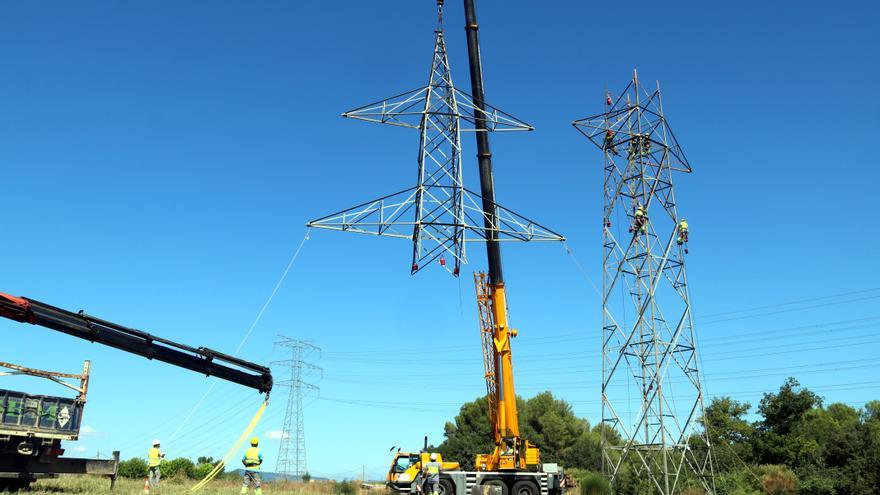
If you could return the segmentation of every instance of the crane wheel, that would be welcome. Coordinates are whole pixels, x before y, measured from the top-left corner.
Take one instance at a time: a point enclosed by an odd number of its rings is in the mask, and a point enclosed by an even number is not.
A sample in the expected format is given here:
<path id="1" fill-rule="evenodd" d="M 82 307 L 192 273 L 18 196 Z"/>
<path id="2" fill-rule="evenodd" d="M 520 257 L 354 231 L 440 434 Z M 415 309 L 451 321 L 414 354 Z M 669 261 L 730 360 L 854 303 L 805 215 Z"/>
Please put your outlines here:
<path id="1" fill-rule="evenodd" d="M 510 495 L 508 485 L 503 480 L 497 479 L 491 479 L 483 482 L 478 488 L 475 492 L 481 495 Z"/>
<path id="2" fill-rule="evenodd" d="M 512 487 L 512 491 L 510 495 L 539 495 L 540 491 L 538 487 L 534 482 L 526 480 L 521 480 L 514 483 Z"/>
<path id="3" fill-rule="evenodd" d="M 441 478 L 439 482 L 439 495 L 455 495 L 455 491 L 453 483 L 450 479 L 443 479 Z"/>

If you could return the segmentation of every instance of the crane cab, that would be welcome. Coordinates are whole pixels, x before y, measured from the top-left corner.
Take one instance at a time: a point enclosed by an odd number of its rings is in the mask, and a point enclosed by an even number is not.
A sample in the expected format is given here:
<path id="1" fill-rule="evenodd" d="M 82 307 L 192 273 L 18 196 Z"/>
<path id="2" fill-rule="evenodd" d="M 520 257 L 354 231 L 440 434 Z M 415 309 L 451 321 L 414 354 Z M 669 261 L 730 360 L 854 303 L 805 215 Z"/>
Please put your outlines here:
<path id="1" fill-rule="evenodd" d="M 418 453 L 397 452 L 392 461 L 386 480 L 386 484 L 396 492 L 415 492 L 415 482 L 424 465 L 429 462 L 431 453 L 423 451 Z M 443 471 L 455 471 L 460 469 L 459 463 L 455 462 L 444 462 L 441 455 L 437 452 L 437 462 L 441 462 Z M 440 485 L 442 490 L 443 484 Z"/>

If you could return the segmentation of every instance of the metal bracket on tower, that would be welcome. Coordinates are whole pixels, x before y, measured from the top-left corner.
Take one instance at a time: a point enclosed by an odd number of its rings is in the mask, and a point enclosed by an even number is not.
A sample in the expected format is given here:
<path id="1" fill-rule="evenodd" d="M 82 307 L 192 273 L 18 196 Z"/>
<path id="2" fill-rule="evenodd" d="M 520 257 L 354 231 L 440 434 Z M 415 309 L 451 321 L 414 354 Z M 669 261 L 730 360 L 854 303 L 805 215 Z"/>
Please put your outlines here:
<path id="1" fill-rule="evenodd" d="M 343 113 L 344 117 L 416 129 L 420 132 L 417 185 L 311 221 L 309 227 L 408 239 L 413 243 L 411 273 L 415 273 L 436 261 L 453 275 L 458 276 L 461 263 L 467 263 L 465 244 L 469 242 L 484 242 L 489 234 L 485 226 L 486 216 L 482 197 L 465 188 L 462 173 L 460 132 L 511 131 L 530 131 L 533 127 L 490 105 L 477 105 L 472 97 L 454 87 L 448 61 L 442 25 L 442 2 L 438 2 L 438 19 L 429 81 L 426 86 Z M 495 223 L 494 236 L 501 241 L 563 241 L 563 236 L 508 209 L 493 203 L 498 217 Z"/>

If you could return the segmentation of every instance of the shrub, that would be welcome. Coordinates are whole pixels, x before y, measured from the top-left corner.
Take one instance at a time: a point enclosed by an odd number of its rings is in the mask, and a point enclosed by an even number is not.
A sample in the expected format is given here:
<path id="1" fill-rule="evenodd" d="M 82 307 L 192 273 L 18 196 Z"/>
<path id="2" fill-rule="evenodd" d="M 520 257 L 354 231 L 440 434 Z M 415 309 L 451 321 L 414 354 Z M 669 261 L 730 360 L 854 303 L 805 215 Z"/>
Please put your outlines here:
<path id="1" fill-rule="evenodd" d="M 186 458 L 174 458 L 176 459 L 163 463 L 161 467 L 163 477 L 174 478 L 194 478 L 195 467 L 194 463 L 190 460 Z"/>
<path id="2" fill-rule="evenodd" d="M 208 463 L 201 463 L 196 465 L 193 469 L 192 476 L 195 479 L 200 480 L 206 477 L 214 468 L 214 464 Z"/>
<path id="3" fill-rule="evenodd" d="M 340 495 L 354 495 L 358 493 L 358 488 L 354 481 L 344 480 L 340 482 L 333 482 L 333 493 Z"/>
<path id="4" fill-rule="evenodd" d="M 731 495 L 763 495 L 759 485 L 760 480 L 756 480 L 754 473 L 747 467 L 744 469 L 722 472 L 717 475 L 715 479 L 717 493 Z"/>
<path id="5" fill-rule="evenodd" d="M 118 476 L 125 478 L 146 478 L 148 471 L 148 467 L 146 461 L 141 458 L 133 458 L 128 460 L 119 462 L 118 469 Z"/>
<path id="6" fill-rule="evenodd" d="M 301 477 L 302 482 L 305 483 L 309 483 L 311 479 L 311 475 L 307 472 L 305 472 Z"/>
<path id="7" fill-rule="evenodd" d="M 761 478 L 761 487 L 767 495 L 795 495 L 797 488 L 797 479 L 794 473 L 785 466 L 779 465 L 761 466 L 764 473 Z"/>
<path id="8" fill-rule="evenodd" d="M 594 472 L 579 470 L 572 474 L 578 486 L 581 495 L 611 495 L 610 483 L 602 474 Z"/>
<path id="9" fill-rule="evenodd" d="M 798 488 L 799 495 L 833 495 L 837 493 L 835 480 L 828 477 L 823 473 L 812 473 L 800 480 Z"/>

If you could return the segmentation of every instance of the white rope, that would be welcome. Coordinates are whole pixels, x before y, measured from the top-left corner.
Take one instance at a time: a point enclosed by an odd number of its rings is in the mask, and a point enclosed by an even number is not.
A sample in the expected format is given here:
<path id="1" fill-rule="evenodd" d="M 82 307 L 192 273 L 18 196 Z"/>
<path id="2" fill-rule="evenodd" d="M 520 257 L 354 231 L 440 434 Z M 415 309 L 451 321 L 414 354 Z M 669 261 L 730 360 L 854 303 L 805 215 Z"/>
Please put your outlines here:
<path id="1" fill-rule="evenodd" d="M 592 279 L 575 256 L 573 252 L 567 243 L 563 242 L 563 247 L 565 251 L 570 257 L 586 280 L 600 298 L 604 297 L 601 292 L 593 281 Z"/>
<path id="2" fill-rule="evenodd" d="M 264 303 L 244 336 L 232 356 L 237 356 L 240 351 L 247 341 L 268 307 L 271 303 L 285 280 L 298 257 L 305 243 L 310 237 L 310 227 L 304 237 L 292 256 L 281 276 L 275 285 L 270 295 Z M 180 431 L 188 422 L 216 386 L 218 379 L 214 378 L 209 387 L 174 431 L 169 439 L 169 444 L 175 438 Z"/>

